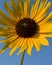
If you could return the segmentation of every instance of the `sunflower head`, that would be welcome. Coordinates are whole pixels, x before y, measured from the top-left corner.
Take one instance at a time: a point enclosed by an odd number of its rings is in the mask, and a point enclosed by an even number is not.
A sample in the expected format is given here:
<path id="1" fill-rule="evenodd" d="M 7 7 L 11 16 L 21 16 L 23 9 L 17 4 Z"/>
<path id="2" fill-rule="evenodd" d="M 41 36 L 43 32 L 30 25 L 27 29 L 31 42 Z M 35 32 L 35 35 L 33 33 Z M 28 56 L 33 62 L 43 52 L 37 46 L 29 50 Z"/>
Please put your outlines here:
<path id="1" fill-rule="evenodd" d="M 17 24 L 16 27 L 16 31 L 17 33 L 20 37 L 29 38 L 36 34 L 38 30 L 39 27 L 38 26 L 34 20 L 29 18 L 23 18 L 25 19 L 21 19 Z"/>
<path id="2" fill-rule="evenodd" d="M 3 53 L 6 49 L 11 48 L 9 55 L 11 55 L 19 48 L 20 48 L 18 53 L 16 54 L 20 54 L 22 52 L 27 51 L 28 54 L 31 55 L 32 48 L 34 47 L 36 50 L 36 51 L 40 51 L 41 45 L 48 46 L 49 46 L 48 39 L 47 41 L 46 37 L 52 37 L 52 22 L 49 21 L 52 19 L 52 12 L 50 12 L 47 16 L 47 13 L 51 5 L 51 2 L 47 2 L 47 0 L 33 0 L 32 9 L 30 6 L 31 0 L 27 0 L 21 1 L 23 0 L 17 0 L 17 4 L 13 1 L 15 0 L 10 0 L 10 4 L 12 8 L 13 9 L 10 8 L 7 2 L 4 2 L 4 6 L 9 16 L 9 18 L 5 13 L 4 14 L 2 10 L 0 10 L 0 25 L 1 23 L 0 30 L 0 37 L 7 37 L 3 40 L 0 40 L 0 43 L 4 43 L 5 45 L 0 51 L 0 53 Z"/>

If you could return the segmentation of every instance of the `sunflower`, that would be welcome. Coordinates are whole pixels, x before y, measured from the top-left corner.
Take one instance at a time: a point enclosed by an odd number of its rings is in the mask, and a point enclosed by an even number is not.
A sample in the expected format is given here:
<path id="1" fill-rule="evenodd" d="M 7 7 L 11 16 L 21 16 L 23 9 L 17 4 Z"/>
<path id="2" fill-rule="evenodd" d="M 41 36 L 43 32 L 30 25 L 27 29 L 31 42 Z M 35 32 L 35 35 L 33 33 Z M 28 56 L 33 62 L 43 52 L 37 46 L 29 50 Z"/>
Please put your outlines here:
<path id="1" fill-rule="evenodd" d="M 31 54 L 33 46 L 35 48 L 37 52 L 40 51 L 42 45 L 47 46 L 49 46 L 49 43 L 46 37 L 52 37 L 52 22 L 49 21 L 52 19 L 52 12 L 51 12 L 47 15 L 49 9 L 51 5 L 51 2 L 49 2 L 46 0 L 40 0 L 42 1 L 38 0 L 34 0 L 33 5 L 32 3 L 32 7 L 30 7 L 31 1 L 30 0 L 26 0 L 22 1 L 23 0 L 17 0 L 17 2 L 16 4 L 14 0 L 10 0 L 11 7 L 10 8 L 7 2 L 4 2 L 4 6 L 9 16 L 7 16 L 1 9 L 0 12 L 0 26 L 1 24 L 0 29 L 0 37 L 4 38 L 4 40 L 0 40 L 0 43 L 4 43 L 6 45 L 0 50 L 0 54 L 2 54 L 6 49 L 11 48 L 10 52 L 9 53 L 10 57 L 19 47 L 19 50 L 17 54 L 18 55 L 23 52 L 26 51 L 30 56 Z"/>

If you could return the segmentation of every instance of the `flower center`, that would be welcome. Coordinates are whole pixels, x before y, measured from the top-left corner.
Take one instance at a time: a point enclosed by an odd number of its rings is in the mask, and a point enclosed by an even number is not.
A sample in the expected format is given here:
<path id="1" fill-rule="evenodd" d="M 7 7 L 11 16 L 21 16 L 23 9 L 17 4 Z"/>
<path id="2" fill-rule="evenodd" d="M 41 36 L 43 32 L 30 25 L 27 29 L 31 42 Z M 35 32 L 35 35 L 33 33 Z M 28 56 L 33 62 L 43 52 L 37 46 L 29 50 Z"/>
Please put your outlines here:
<path id="1" fill-rule="evenodd" d="M 26 18 L 22 19 L 18 22 L 16 26 L 16 30 L 17 34 L 21 37 L 27 38 L 31 37 L 37 33 L 39 26 L 38 26 L 36 22 L 35 24 L 35 21 L 29 18 Z"/>

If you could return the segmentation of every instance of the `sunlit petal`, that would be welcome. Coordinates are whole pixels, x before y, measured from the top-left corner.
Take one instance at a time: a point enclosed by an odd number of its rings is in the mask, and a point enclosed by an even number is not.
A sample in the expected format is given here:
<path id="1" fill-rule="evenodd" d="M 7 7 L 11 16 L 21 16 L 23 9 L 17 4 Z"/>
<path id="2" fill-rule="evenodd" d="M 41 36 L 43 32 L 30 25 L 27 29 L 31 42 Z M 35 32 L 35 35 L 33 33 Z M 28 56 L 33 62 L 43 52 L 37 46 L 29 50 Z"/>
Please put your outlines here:
<path id="1" fill-rule="evenodd" d="M 30 56 L 32 52 L 33 42 L 32 44 L 32 39 L 30 39 L 26 42 L 28 43 L 27 46 L 27 52 Z"/>
<path id="2" fill-rule="evenodd" d="M 34 20 L 37 22 L 41 21 L 44 17 L 49 9 L 51 5 L 51 2 L 48 2 L 47 6 L 39 13 L 39 15 L 34 17 Z"/>
<path id="3" fill-rule="evenodd" d="M 27 46 L 27 39 L 24 39 L 23 45 L 21 47 L 18 53 L 16 54 L 18 55 L 22 52 L 24 52 L 26 50 Z"/>
<path id="4" fill-rule="evenodd" d="M 20 47 L 21 47 L 23 39 L 22 37 L 20 40 L 16 40 L 14 43 L 16 44 L 12 47 L 12 49 L 9 54 L 10 56 Z"/>
<path id="5" fill-rule="evenodd" d="M 35 2 L 33 3 L 30 15 L 31 20 L 36 14 L 38 9 L 38 5 L 40 1 L 41 0 L 35 0 Z"/>
<path id="6" fill-rule="evenodd" d="M 40 26 L 40 30 L 39 33 L 51 33 L 52 31 L 52 22 L 48 22 L 45 24 Z"/>
<path id="7" fill-rule="evenodd" d="M 40 37 L 38 37 L 39 40 L 41 44 L 45 46 L 49 46 L 49 42 L 48 41 L 44 36 L 40 35 Z"/>
<path id="8" fill-rule="evenodd" d="M 40 45 L 41 47 L 39 40 L 38 39 L 34 39 L 33 37 L 32 41 L 33 40 L 34 49 L 35 47 L 37 52 L 40 51 Z"/>
<path id="9" fill-rule="evenodd" d="M 14 13 L 10 8 L 7 2 L 4 2 L 4 6 L 8 13 L 11 17 L 11 19 L 17 21 L 18 19 Z"/>

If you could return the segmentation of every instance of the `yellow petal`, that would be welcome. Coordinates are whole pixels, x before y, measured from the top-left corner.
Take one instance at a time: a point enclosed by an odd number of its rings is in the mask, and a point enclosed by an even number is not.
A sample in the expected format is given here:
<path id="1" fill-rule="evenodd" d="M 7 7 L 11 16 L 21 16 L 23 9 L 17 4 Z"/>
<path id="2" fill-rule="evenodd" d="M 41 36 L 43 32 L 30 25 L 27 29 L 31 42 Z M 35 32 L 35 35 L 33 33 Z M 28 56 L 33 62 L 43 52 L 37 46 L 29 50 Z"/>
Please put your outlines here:
<path id="1" fill-rule="evenodd" d="M 4 2 L 4 6 L 8 13 L 11 17 L 12 20 L 18 21 L 17 17 L 16 16 L 13 11 L 12 11 L 8 5 L 8 3 L 6 2 Z"/>
<path id="2" fill-rule="evenodd" d="M 5 27 L 10 26 L 10 28 L 16 28 L 7 21 L 5 20 L 0 20 L 0 24 L 5 26 L 7 26 Z"/>
<path id="3" fill-rule="evenodd" d="M 39 33 L 51 33 L 52 31 L 52 22 L 47 22 L 47 23 L 41 26 L 40 25 L 40 29 Z"/>
<path id="4" fill-rule="evenodd" d="M 2 10 L 0 10 L 0 15 L 6 22 L 7 20 L 7 22 L 9 25 L 14 27 L 16 24 L 17 23 L 13 20 L 12 20 L 4 14 Z"/>
<path id="5" fill-rule="evenodd" d="M 3 37 L 7 37 L 8 39 L 8 37 L 16 35 L 16 31 L 11 29 L 11 30 L 6 27 L 4 28 L 0 27 L 0 38 Z"/>
<path id="6" fill-rule="evenodd" d="M 24 52 L 26 50 L 27 46 L 27 39 L 24 39 L 24 41 L 18 53 L 16 54 L 18 55 L 22 52 Z"/>
<path id="7" fill-rule="evenodd" d="M 35 38 L 32 39 L 33 43 L 34 47 L 35 47 L 37 52 L 40 51 L 40 43 L 38 39 L 33 39 Z"/>
<path id="8" fill-rule="evenodd" d="M 7 44 L 0 50 L 0 54 L 2 54 L 5 50 L 9 48 L 9 43 Z"/>
<path id="9" fill-rule="evenodd" d="M 15 0 L 10 0 L 11 5 L 15 15 L 16 15 L 18 19 L 18 16 L 20 19 L 20 15 L 21 17 L 23 12 L 22 9 L 23 8 L 21 0 L 18 1 L 18 5 L 17 6 L 15 2 L 13 1 Z M 22 7 L 22 8 L 21 9 L 21 7 Z"/>
<path id="10" fill-rule="evenodd" d="M 7 48 L 10 48 L 13 47 L 14 44 L 11 46 L 11 43 L 8 42 L 7 44 L 0 50 L 0 54 L 2 54 Z M 14 42 L 13 42 L 14 43 Z M 16 44 L 16 43 L 15 44 Z"/>
<path id="11" fill-rule="evenodd" d="M 5 38 L 7 36 L 6 32 L 5 33 L 3 31 L 0 31 L 0 38 Z M 0 40 L 1 41 L 1 40 Z M 1 43 L 1 42 L 0 43 Z"/>
<path id="12" fill-rule="evenodd" d="M 52 33 L 47 33 L 49 34 L 43 33 L 45 34 L 39 34 L 45 37 L 49 37 L 52 38 Z"/>
<path id="13" fill-rule="evenodd" d="M 40 35 L 40 37 L 38 37 L 38 39 L 42 45 L 47 46 L 49 46 L 49 42 L 48 41 L 44 36 Z"/>
<path id="14" fill-rule="evenodd" d="M 5 39 L 0 41 L 2 43 L 6 43 L 11 42 L 17 38 L 19 36 L 15 35 L 13 35 Z"/>
<path id="15" fill-rule="evenodd" d="M 5 32 L 3 31 L 10 33 L 15 33 L 16 31 L 11 28 L 6 28 L 8 27 L 1 26 L 0 28 L 0 32 L 1 31 Z"/>
<path id="16" fill-rule="evenodd" d="M 30 15 L 31 20 L 35 15 L 36 15 L 38 7 L 40 0 L 35 0 L 35 2 L 33 3 Z"/>
<path id="17" fill-rule="evenodd" d="M 3 34 L 2 30 L 1 32 L 0 30 L 0 34 Z"/>
<path id="18" fill-rule="evenodd" d="M 30 0 L 27 0 L 27 7 L 28 17 L 30 14 Z"/>
<path id="19" fill-rule="evenodd" d="M 0 35 L 4 34 L 8 34 L 10 37 L 10 35 L 14 35 L 15 34 L 16 36 L 16 30 L 14 30 L 11 28 L 4 27 L 0 27 L 0 32 L 4 32 L 0 34 Z"/>
<path id="20" fill-rule="evenodd" d="M 34 20 L 37 22 L 41 21 L 44 17 L 49 9 L 51 5 L 51 2 L 48 2 L 47 6 L 43 9 L 39 15 L 34 17 Z"/>
<path id="21" fill-rule="evenodd" d="M 12 48 L 12 49 L 9 54 L 10 56 L 20 47 L 21 47 L 23 40 L 23 38 L 19 39 L 21 40 L 17 40 L 14 42 L 15 44 Z"/>
<path id="22" fill-rule="evenodd" d="M 5 20 L 0 20 L 0 24 L 6 26 L 10 26 L 10 23 L 9 25 L 6 21 L 5 23 Z"/>
<path id="23" fill-rule="evenodd" d="M 9 45 L 11 44 L 9 42 L 0 50 L 0 54 L 1 54 L 8 48 L 13 47 Z"/>
<path id="24" fill-rule="evenodd" d="M 13 1 L 15 0 L 10 0 L 11 5 L 14 12 L 17 17 L 18 10 L 15 2 Z"/>
<path id="25" fill-rule="evenodd" d="M 26 42 L 28 43 L 27 46 L 27 52 L 30 56 L 31 55 L 33 44 L 32 40 L 30 39 Z"/>
<path id="26" fill-rule="evenodd" d="M 41 14 L 41 12 L 44 8 L 47 3 L 47 0 L 42 0 L 38 9 L 36 16 L 40 15 L 39 14 L 40 12 Z"/>
<path id="27" fill-rule="evenodd" d="M 30 0 L 24 0 L 24 17 L 28 17 L 29 16 L 30 8 Z"/>
<path id="28" fill-rule="evenodd" d="M 17 7 L 19 9 L 20 12 L 19 13 L 21 12 L 23 14 L 23 9 L 24 9 L 24 6 L 22 0 L 17 0 L 18 3 L 18 6 Z M 19 8 L 20 8 L 20 9 Z"/>
<path id="29" fill-rule="evenodd" d="M 7 35 L 5 31 L 5 33 L 2 31 L 0 31 L 0 38 L 5 37 L 8 35 L 8 33 Z"/>
<path id="30" fill-rule="evenodd" d="M 48 16 L 43 20 L 39 22 L 39 25 L 45 24 L 47 22 L 52 19 L 52 12 L 50 12 Z"/>
<path id="31" fill-rule="evenodd" d="M 8 31 L 7 28 L 1 27 L 0 26 L 0 31 Z"/>
<path id="32" fill-rule="evenodd" d="M 8 28 L 0 27 L 0 36 L 4 37 L 4 36 L 8 34 L 5 32 L 9 31 L 6 29 Z"/>

